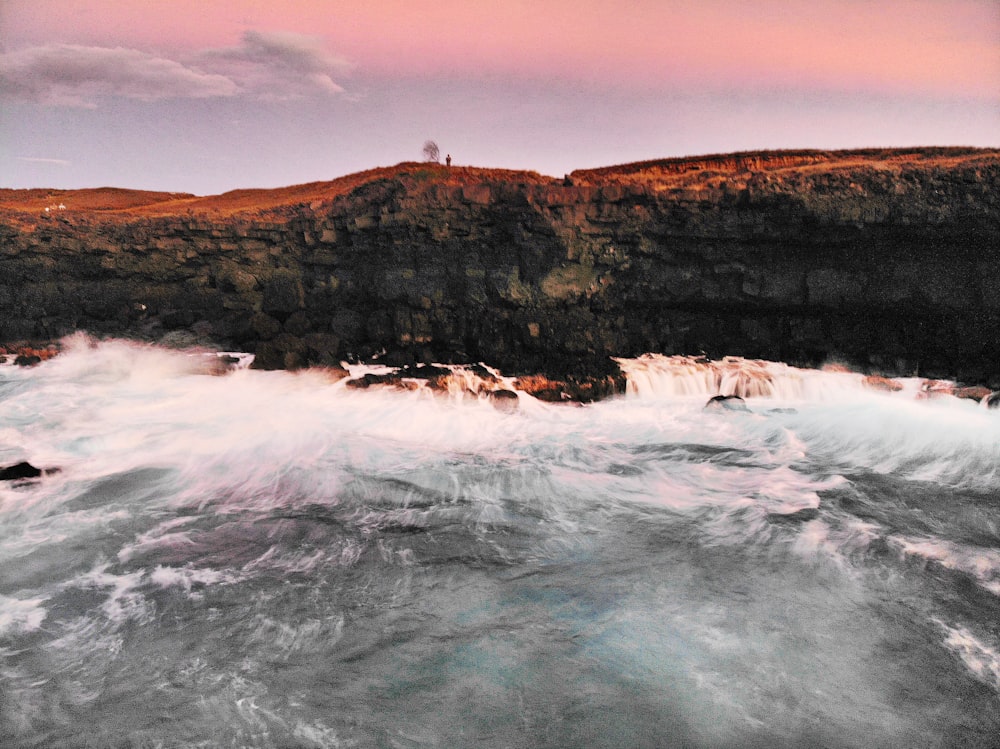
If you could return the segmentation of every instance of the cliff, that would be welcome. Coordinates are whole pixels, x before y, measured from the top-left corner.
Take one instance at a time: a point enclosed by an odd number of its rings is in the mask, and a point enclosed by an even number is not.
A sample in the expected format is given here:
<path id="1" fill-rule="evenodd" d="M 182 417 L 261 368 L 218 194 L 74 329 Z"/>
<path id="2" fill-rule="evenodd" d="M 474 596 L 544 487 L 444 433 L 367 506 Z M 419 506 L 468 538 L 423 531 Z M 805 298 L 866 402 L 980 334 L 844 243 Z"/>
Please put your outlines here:
<path id="1" fill-rule="evenodd" d="M 610 357 L 649 352 L 748 356 L 812 365 L 834 358 L 867 370 L 944 377 L 1000 386 L 1000 280 L 1000 150 L 942 149 L 771 152 L 655 161 L 573 173 L 558 180 L 531 173 L 410 163 L 283 190 L 245 190 L 212 197 L 126 191 L 0 191 L 0 341 L 54 339 L 73 331 L 228 346 L 255 351 L 261 367 L 292 367 L 378 357 L 387 362 L 484 361 L 511 373 L 603 375 L 615 370 Z"/>

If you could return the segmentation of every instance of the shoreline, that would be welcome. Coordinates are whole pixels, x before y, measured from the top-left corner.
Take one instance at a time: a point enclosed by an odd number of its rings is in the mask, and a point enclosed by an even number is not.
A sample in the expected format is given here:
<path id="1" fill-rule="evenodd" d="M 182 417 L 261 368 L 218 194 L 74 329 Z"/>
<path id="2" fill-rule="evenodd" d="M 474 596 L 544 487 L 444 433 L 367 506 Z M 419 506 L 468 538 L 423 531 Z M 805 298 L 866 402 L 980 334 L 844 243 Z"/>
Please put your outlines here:
<path id="1" fill-rule="evenodd" d="M 1000 387 L 1000 309 L 994 247 L 1000 246 L 1000 150 L 920 148 L 839 152 L 791 151 L 654 161 L 574 172 L 561 181 L 529 172 L 405 163 L 323 182 L 275 190 L 245 190 L 207 198 L 182 198 L 107 189 L 60 194 L 65 210 L 39 215 L 43 190 L 29 200 L 0 191 L 0 252 L 6 273 L 0 284 L 0 340 L 57 340 L 75 331 L 184 345 L 211 344 L 254 353 L 259 369 L 288 369 L 375 360 L 396 366 L 487 361 L 503 370 L 599 380 L 618 375 L 609 358 L 655 352 L 746 357 L 813 367 L 837 360 L 865 373 L 910 374 Z"/>
<path id="2" fill-rule="evenodd" d="M 910 389 L 919 401 L 948 397 L 974 401 L 989 408 L 1000 408 L 1000 392 L 980 383 L 964 383 L 948 379 L 857 371 L 839 363 L 817 367 L 804 367 L 787 363 L 733 356 L 711 359 L 707 357 L 648 353 L 635 357 L 609 357 L 615 373 L 601 376 L 562 375 L 540 372 L 507 374 L 485 363 L 451 364 L 440 363 L 391 366 L 378 361 L 347 363 L 300 368 L 287 371 L 320 373 L 331 382 L 343 380 L 350 389 L 386 388 L 401 390 L 426 389 L 433 392 L 487 397 L 503 408 L 504 400 L 520 392 L 547 403 L 586 404 L 624 395 L 638 387 L 637 381 L 661 378 L 687 379 L 703 390 L 695 394 L 738 398 L 774 396 L 781 386 L 777 383 L 789 372 L 793 378 L 822 373 L 854 376 L 866 390 L 890 394 Z M 24 342 L 0 344 L 0 364 L 31 368 L 82 345 L 93 349 L 112 342 L 205 356 L 203 374 L 224 375 L 236 369 L 257 369 L 252 354 L 236 353 L 211 346 L 177 347 L 125 338 L 99 340 L 82 333 L 55 342 Z"/>

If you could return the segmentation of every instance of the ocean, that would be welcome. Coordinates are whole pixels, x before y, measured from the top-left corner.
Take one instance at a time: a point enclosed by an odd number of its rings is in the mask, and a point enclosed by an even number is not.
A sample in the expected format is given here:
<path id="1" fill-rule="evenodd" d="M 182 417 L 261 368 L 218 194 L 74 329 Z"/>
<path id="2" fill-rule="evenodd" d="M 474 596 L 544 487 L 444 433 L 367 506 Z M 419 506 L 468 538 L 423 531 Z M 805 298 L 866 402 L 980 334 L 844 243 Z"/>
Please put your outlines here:
<path id="1" fill-rule="evenodd" d="M 1000 411 L 949 396 L 926 398 L 917 379 L 890 393 L 866 388 L 858 374 L 731 361 L 724 377 L 677 358 L 651 356 L 621 361 L 630 381 L 627 394 L 588 405 L 543 403 L 523 393 L 507 409 L 476 393 L 472 375 L 448 392 L 350 387 L 321 370 L 266 372 L 239 367 L 221 376 L 206 375 L 215 354 L 76 337 L 62 354 L 33 368 L 0 365 L 0 467 L 24 460 L 52 471 L 34 480 L 0 482 L 0 747 L 1000 747 Z M 719 392 L 746 394 L 746 411 L 704 408 Z"/>

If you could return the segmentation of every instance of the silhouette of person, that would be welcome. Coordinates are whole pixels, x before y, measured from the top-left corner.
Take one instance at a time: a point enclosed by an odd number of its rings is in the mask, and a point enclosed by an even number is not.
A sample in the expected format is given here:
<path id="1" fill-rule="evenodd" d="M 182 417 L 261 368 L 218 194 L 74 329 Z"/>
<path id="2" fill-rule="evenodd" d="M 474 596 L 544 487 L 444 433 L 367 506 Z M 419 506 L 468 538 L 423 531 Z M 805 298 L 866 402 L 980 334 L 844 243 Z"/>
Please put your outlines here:
<path id="1" fill-rule="evenodd" d="M 446 166 L 450 167 L 451 166 L 451 162 L 452 160 L 450 154 L 446 155 Z"/>

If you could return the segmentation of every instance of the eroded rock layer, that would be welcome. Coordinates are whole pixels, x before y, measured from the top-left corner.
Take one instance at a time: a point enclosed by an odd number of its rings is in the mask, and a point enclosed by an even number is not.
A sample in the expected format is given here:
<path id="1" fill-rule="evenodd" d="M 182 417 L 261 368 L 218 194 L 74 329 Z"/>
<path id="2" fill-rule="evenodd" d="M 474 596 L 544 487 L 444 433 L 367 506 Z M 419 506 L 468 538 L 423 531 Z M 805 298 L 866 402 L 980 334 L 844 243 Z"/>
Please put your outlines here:
<path id="1" fill-rule="evenodd" d="M 533 173 L 409 164 L 282 191 L 240 191 L 212 198 L 122 191 L 0 191 L 0 341 L 55 339 L 72 331 L 234 347 L 257 352 L 257 366 L 279 368 L 377 358 L 388 363 L 485 361 L 507 372 L 602 377 L 617 374 L 611 356 L 634 356 L 646 352 L 743 356 L 813 365 L 833 358 L 867 369 L 1000 385 L 1000 150 L 923 149 L 902 151 L 784 152 L 669 160 L 578 172 L 556 180 Z"/>

